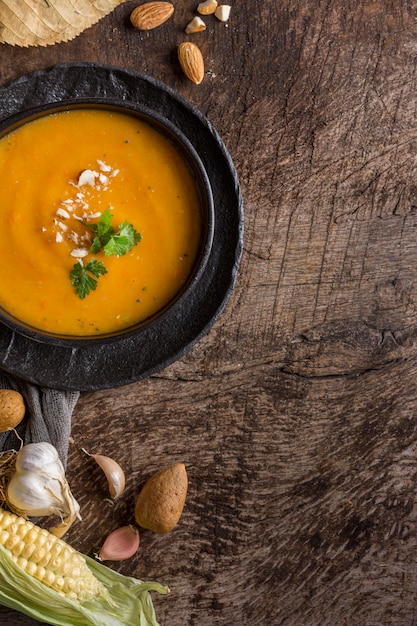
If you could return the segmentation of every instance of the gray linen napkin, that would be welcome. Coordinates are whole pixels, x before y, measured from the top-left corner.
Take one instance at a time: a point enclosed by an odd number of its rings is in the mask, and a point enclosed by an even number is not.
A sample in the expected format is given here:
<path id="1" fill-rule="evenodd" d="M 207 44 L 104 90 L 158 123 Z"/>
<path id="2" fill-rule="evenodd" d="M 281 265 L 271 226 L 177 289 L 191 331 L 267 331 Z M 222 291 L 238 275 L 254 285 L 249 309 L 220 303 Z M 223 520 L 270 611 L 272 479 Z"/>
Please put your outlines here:
<path id="1" fill-rule="evenodd" d="M 63 391 L 39 387 L 0 370 L 0 389 L 12 389 L 21 393 L 25 400 L 27 409 L 25 417 L 16 429 L 25 444 L 32 442 L 46 441 L 54 445 L 65 468 L 67 463 L 72 414 L 79 397 L 80 391 Z M 14 449 L 19 449 L 20 443 L 14 432 L 0 433 L 0 451 Z"/>

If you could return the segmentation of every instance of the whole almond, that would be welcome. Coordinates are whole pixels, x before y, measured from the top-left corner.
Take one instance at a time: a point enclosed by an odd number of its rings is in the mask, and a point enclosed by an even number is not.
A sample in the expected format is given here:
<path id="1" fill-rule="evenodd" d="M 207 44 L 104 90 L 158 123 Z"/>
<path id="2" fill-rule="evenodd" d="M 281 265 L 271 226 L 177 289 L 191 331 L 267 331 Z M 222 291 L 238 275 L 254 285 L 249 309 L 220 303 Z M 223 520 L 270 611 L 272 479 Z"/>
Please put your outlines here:
<path id="1" fill-rule="evenodd" d="M 182 42 L 178 47 L 178 57 L 181 68 L 189 80 L 196 84 L 200 84 L 204 77 L 204 60 L 201 51 L 195 43 L 191 42 Z"/>
<path id="2" fill-rule="evenodd" d="M 134 27 L 140 30 L 150 30 L 160 26 L 170 18 L 174 11 L 173 3 L 161 1 L 153 1 L 137 6 L 132 12 L 130 16 L 130 21 Z"/>
<path id="3" fill-rule="evenodd" d="M 0 389 L 0 432 L 5 432 L 10 429 L 15 428 L 22 420 L 25 415 L 26 410 L 23 396 L 17 391 L 9 389 Z"/>

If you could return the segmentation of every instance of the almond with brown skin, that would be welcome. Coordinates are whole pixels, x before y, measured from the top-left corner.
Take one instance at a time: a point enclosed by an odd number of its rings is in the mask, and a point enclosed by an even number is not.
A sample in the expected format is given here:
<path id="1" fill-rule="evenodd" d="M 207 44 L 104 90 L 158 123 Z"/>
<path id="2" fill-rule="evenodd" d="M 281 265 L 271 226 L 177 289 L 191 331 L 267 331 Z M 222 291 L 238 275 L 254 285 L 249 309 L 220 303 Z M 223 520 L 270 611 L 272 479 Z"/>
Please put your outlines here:
<path id="1" fill-rule="evenodd" d="M 144 4 L 140 5 L 133 10 L 130 16 L 130 21 L 134 27 L 140 30 L 150 30 L 159 27 L 170 18 L 174 11 L 173 3 L 161 1 L 152 1 Z"/>
<path id="2" fill-rule="evenodd" d="M 204 77 L 204 60 L 201 51 L 195 43 L 191 42 L 182 42 L 178 47 L 178 57 L 181 68 L 189 80 L 196 84 L 200 84 Z"/>
<path id="3" fill-rule="evenodd" d="M 185 502 L 188 488 L 188 479 L 186 469 L 184 463 L 178 463 L 161 470 L 149 478 L 143 487 L 137 498 L 135 509 L 135 520 L 138 525 L 157 533 L 162 534 L 170 532 L 178 522 L 181 516 Z"/>

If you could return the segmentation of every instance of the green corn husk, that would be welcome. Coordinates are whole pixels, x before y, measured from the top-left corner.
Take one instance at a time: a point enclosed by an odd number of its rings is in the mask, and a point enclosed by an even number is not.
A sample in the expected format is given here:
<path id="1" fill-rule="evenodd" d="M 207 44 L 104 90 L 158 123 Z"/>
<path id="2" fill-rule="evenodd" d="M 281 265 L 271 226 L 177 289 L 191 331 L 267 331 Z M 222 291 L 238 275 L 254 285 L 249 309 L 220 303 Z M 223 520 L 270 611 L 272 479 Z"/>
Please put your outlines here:
<path id="1" fill-rule="evenodd" d="M 86 556 L 82 555 L 91 570 L 109 592 L 109 599 L 97 598 L 80 602 L 63 597 L 57 592 L 27 573 L 11 559 L 6 550 L 0 544 L 0 604 L 25 614 L 32 618 L 52 625 L 63 626 L 159 626 L 149 591 L 153 591 L 163 594 L 170 592 L 168 588 L 156 582 L 144 582 L 118 573 Z"/>

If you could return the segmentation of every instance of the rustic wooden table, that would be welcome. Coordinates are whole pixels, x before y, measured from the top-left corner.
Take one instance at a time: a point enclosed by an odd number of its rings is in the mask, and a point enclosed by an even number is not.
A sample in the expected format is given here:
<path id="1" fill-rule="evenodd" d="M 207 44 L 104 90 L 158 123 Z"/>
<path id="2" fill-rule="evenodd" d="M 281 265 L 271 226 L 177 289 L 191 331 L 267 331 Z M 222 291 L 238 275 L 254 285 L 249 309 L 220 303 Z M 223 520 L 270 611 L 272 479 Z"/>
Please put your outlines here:
<path id="1" fill-rule="evenodd" d="M 127 2 L 71 42 L 43 48 L 0 47 L 0 84 L 59 62 L 98 61 L 139 71 L 163 81 L 197 106 L 219 132 L 229 150 L 239 174 L 245 205 L 245 246 L 236 288 L 219 321 L 182 359 L 149 378 L 118 389 L 82 393 L 74 414 L 68 476 L 85 518 L 71 529 L 67 541 L 89 553 L 110 529 L 132 520 L 132 509 L 140 485 L 154 471 L 173 462 L 185 461 L 191 483 L 182 521 L 170 535 L 159 536 L 143 531 L 138 556 L 114 566 L 118 571 L 144 579 L 159 580 L 172 588 L 169 597 L 153 597 L 161 626 L 249 625 L 334 626 L 410 626 L 417 621 L 416 506 L 417 446 L 416 413 L 417 244 L 417 128 L 416 95 L 417 6 L 412 2 L 368 0 L 254 2 L 243 0 L 233 6 L 228 26 L 210 21 L 207 31 L 194 36 L 206 60 L 206 77 L 200 86 L 189 83 L 179 71 L 175 50 L 198 3 L 178 0 L 172 21 L 146 35 L 130 28 L 129 15 L 137 2 Z M 106 490 L 100 473 L 89 466 L 79 448 L 109 453 L 125 467 L 128 481 L 125 497 L 113 507 L 102 501 Z M 7 609 L 0 609 L 1 624 L 27 626 L 36 622 Z"/>

